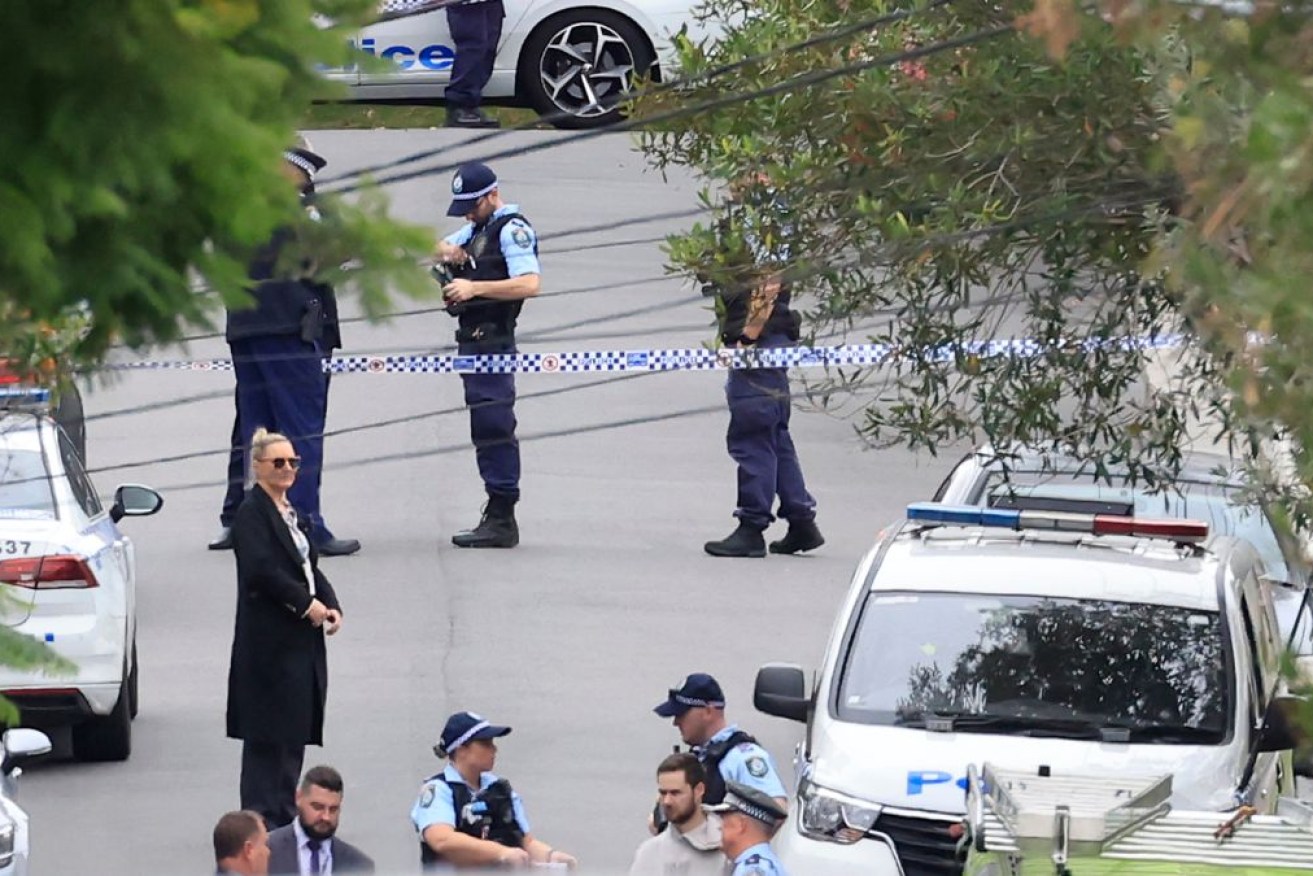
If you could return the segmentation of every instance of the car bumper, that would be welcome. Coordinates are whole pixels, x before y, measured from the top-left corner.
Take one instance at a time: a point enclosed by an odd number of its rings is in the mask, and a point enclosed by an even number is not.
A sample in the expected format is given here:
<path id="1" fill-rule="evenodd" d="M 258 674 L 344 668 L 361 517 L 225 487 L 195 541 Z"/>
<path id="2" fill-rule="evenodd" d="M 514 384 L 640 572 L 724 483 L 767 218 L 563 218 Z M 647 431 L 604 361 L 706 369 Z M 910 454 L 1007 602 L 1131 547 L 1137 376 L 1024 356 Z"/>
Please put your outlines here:
<path id="1" fill-rule="evenodd" d="M 46 642 L 53 651 L 73 664 L 73 671 L 68 675 L 18 671 L 9 667 L 0 667 L 0 690 L 20 707 L 25 725 L 47 726 L 79 720 L 88 716 L 109 714 L 117 702 L 127 662 L 124 647 L 126 636 L 121 620 L 109 619 L 98 623 L 97 618 L 87 615 L 67 615 L 50 617 L 32 617 L 14 630 Z"/>
<path id="2" fill-rule="evenodd" d="M 117 703 L 122 689 L 121 683 L 84 685 L 77 687 L 50 687 L 48 681 L 45 687 L 30 686 L 4 689 L 3 693 L 20 711 L 23 726 L 45 729 L 77 723 L 89 717 L 108 715 Z"/>
<path id="3" fill-rule="evenodd" d="M 893 846 L 880 839 L 869 837 L 847 845 L 810 839 L 797 831 L 794 822 L 791 818 L 774 840 L 774 846 L 786 870 L 791 873 L 822 873 L 828 876 L 904 876 Z"/>

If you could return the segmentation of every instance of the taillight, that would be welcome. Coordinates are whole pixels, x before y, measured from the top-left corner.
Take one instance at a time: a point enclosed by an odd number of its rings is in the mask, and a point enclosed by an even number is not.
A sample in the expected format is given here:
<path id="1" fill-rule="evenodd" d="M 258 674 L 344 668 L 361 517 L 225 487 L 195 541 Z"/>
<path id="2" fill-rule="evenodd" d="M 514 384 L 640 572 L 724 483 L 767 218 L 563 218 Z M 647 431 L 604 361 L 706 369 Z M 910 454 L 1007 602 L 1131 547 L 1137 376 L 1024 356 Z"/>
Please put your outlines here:
<path id="1" fill-rule="evenodd" d="M 11 385 L 21 383 L 21 378 L 10 366 L 10 360 L 4 359 L 0 359 L 0 385 Z"/>
<path id="2" fill-rule="evenodd" d="M 69 589 L 98 587 L 98 581 L 84 558 L 71 555 L 54 555 L 50 556 L 19 558 L 0 560 L 0 582 L 31 589 Z"/>

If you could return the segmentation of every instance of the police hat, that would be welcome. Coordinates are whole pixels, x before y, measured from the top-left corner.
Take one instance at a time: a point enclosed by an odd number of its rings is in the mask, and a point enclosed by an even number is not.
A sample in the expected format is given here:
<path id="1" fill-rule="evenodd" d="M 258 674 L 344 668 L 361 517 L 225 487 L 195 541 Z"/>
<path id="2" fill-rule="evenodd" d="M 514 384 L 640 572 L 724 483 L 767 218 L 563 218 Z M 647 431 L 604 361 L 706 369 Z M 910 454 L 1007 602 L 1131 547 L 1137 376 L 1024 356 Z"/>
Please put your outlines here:
<path id="1" fill-rule="evenodd" d="M 453 178 L 451 185 L 452 200 L 446 215 L 453 217 L 463 217 L 472 211 L 477 200 L 497 188 L 497 178 L 494 172 L 485 164 L 473 162 L 461 166 Z"/>
<path id="2" fill-rule="evenodd" d="M 772 829 L 786 818 L 787 814 L 774 799 L 760 790 L 735 782 L 727 782 L 725 796 L 720 804 L 704 805 L 706 811 L 720 813 L 737 812 L 747 815 Z"/>
<path id="3" fill-rule="evenodd" d="M 503 737 L 511 732 L 510 727 L 491 724 L 481 716 L 471 712 L 464 711 L 455 713 L 448 718 L 438 743 L 434 748 L 436 754 L 441 757 L 447 757 L 458 748 L 472 741 Z"/>
<path id="4" fill-rule="evenodd" d="M 658 716 L 669 718 L 680 716 L 692 708 L 707 706 L 721 708 L 725 706 L 724 696 L 719 684 L 711 675 L 703 673 L 695 673 L 688 676 L 679 688 L 669 689 L 667 700 L 657 705 L 653 710 Z"/>
<path id="5" fill-rule="evenodd" d="M 302 136 L 298 136 L 296 145 L 284 151 L 283 155 L 284 159 L 301 170 L 313 181 L 316 173 L 327 165 L 327 160 L 315 152 L 307 139 Z"/>

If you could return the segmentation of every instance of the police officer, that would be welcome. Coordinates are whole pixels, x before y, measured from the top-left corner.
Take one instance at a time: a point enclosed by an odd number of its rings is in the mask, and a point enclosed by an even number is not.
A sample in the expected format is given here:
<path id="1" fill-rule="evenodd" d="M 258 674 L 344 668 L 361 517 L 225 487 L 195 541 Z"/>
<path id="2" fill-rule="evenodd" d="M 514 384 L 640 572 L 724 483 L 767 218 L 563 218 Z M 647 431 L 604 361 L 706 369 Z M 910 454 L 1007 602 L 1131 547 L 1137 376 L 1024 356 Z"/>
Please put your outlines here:
<path id="1" fill-rule="evenodd" d="M 468 224 L 438 243 L 438 257 L 456 277 L 443 287 L 448 311 L 458 319 L 457 343 L 461 355 L 515 354 L 515 326 L 524 300 L 539 294 L 540 270 L 535 232 L 517 205 L 503 202 L 494 172 L 484 164 L 472 163 L 460 167 L 451 184 L 452 199 L 447 215 L 464 217 Z M 515 374 L 461 373 L 478 465 L 488 498 L 480 523 L 473 529 L 457 533 L 452 540 L 457 547 L 512 548 L 520 539 L 513 508 L 519 499 L 520 459 L 514 410 Z"/>
<path id="2" fill-rule="evenodd" d="M 493 740 L 510 734 L 511 727 L 495 725 L 468 711 L 451 714 L 433 751 L 449 760 L 445 770 L 426 779 L 410 815 L 421 843 L 421 861 L 424 870 L 474 868 L 497 866 L 528 867 L 531 863 L 576 865 L 573 857 L 533 837 L 521 797 L 493 773 L 497 749 Z"/>
<path id="3" fill-rule="evenodd" d="M 226 336 L 235 366 L 238 428 L 234 433 L 243 449 L 258 426 L 286 435 L 294 441 L 302 459 L 302 470 L 288 496 L 299 515 L 310 523 L 312 538 L 320 556 L 350 555 L 360 549 L 359 540 L 336 538 L 320 514 L 320 493 L 328 383 L 322 362 L 340 342 L 336 298 L 331 286 L 314 282 L 308 270 L 277 274 L 280 250 L 292 240 L 293 230 L 284 228 L 258 252 L 249 269 L 254 305 L 227 310 Z M 309 217 L 319 218 L 313 202 L 313 177 L 328 163 L 304 141 L 284 153 L 283 173 L 297 186 Z M 229 456 L 229 489 L 221 516 L 222 532 L 209 546 L 215 550 L 232 547 L 229 525 L 243 481 L 241 468 L 233 469 L 235 453 Z"/>
<path id="4" fill-rule="evenodd" d="M 450 80 L 444 95 L 447 106 L 447 125 L 452 127 L 475 128 L 498 128 L 499 123 L 485 115 L 480 108 L 483 90 L 492 74 L 505 13 L 502 0 L 457 0 L 445 10 L 455 51 Z"/>
<path id="5" fill-rule="evenodd" d="M 790 523 L 785 537 L 770 543 L 770 553 L 793 554 L 818 548 L 825 542 L 816 524 L 816 502 L 808 491 L 789 428 L 791 401 L 789 380 L 786 368 L 730 369 L 726 389 L 730 418 L 727 436 L 728 453 L 738 466 L 737 529 L 726 538 L 705 543 L 705 552 L 716 557 L 765 557 L 767 549 L 763 533 L 773 520 L 774 497 L 779 496 L 779 515 Z M 800 316 L 790 309 L 790 284 L 779 271 L 789 257 L 787 245 L 766 246 L 757 238 L 743 232 L 743 251 L 728 253 L 728 261 L 739 268 L 729 282 L 712 287 L 720 299 L 721 341 L 728 348 L 756 350 L 792 346 L 800 339 Z M 753 212 L 777 240 L 787 235 L 787 227 L 777 223 L 780 207 L 763 179 L 755 178 L 734 186 L 728 224 L 735 225 L 746 212 Z"/>
<path id="6" fill-rule="evenodd" d="M 732 782 L 751 787 L 776 800 L 779 807 L 787 808 L 787 794 L 771 757 L 751 735 L 726 722 L 724 711 L 725 701 L 720 685 L 711 675 L 693 672 L 678 688 L 669 689 L 667 699 L 653 709 L 658 716 L 672 718 L 684 741 L 703 764 L 706 774 L 704 802 L 719 803 L 724 798 L 728 783 Z"/>
<path id="7" fill-rule="evenodd" d="M 722 828 L 721 846 L 731 864 L 730 876 L 788 876 L 769 842 L 771 837 L 786 817 L 786 813 L 767 795 L 753 788 L 730 782 L 722 803 L 705 806 L 707 810 L 721 814 Z"/>

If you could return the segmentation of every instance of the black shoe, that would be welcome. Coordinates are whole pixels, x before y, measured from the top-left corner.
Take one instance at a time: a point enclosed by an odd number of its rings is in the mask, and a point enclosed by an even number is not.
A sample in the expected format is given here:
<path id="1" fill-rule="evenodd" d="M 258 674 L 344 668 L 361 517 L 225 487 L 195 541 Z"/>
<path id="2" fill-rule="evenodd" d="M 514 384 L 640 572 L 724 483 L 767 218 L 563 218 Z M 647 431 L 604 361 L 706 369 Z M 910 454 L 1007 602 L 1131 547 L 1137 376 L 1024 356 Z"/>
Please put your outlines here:
<path id="1" fill-rule="evenodd" d="M 473 529 L 459 532 L 452 537 L 452 543 L 457 547 L 480 548 L 515 548 L 519 541 L 518 527 L 514 515 L 514 500 L 499 496 L 490 496 L 478 525 Z"/>
<path id="2" fill-rule="evenodd" d="M 770 542 L 769 551 L 774 554 L 793 554 L 813 550 L 822 546 L 825 540 L 814 520 L 791 522 L 784 538 Z"/>
<path id="3" fill-rule="evenodd" d="M 325 542 L 316 544 L 316 551 L 321 556 L 346 556 L 358 552 L 361 548 L 360 540 L 352 539 L 333 538 Z"/>
<path id="4" fill-rule="evenodd" d="M 724 540 L 707 542 L 704 546 L 705 551 L 712 556 L 721 557 L 744 557 L 761 558 L 766 556 L 766 547 L 762 531 L 745 523 L 741 522 L 736 530 Z"/>
<path id="5" fill-rule="evenodd" d="M 490 129 L 500 127 L 500 122 L 486 115 L 479 108 L 452 107 L 447 110 L 446 127 Z"/>
<path id="6" fill-rule="evenodd" d="M 233 547 L 233 543 L 231 527 L 225 526 L 221 528 L 217 537 L 210 541 L 208 545 L 208 550 L 231 550 Z"/>

